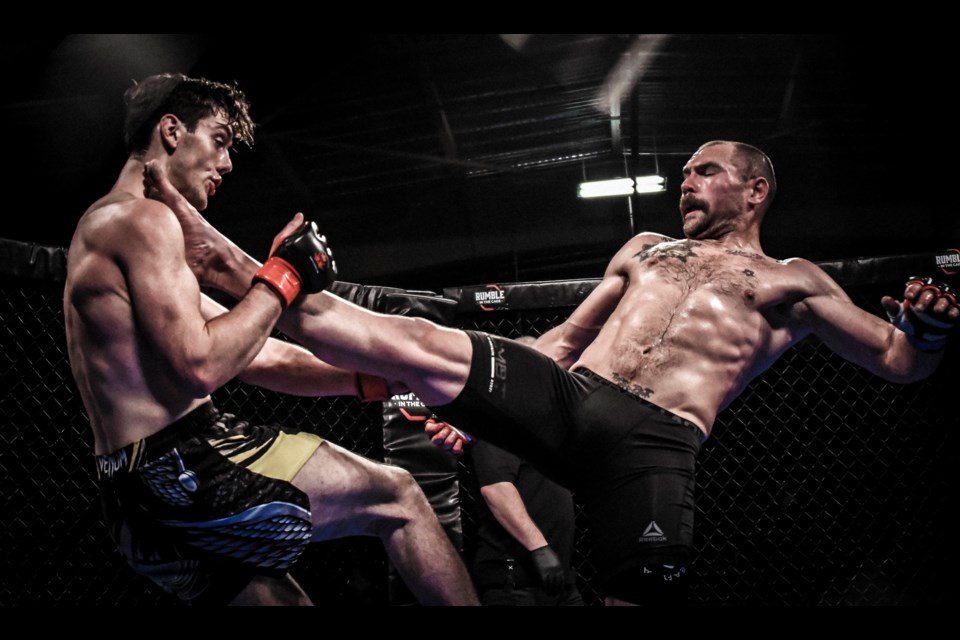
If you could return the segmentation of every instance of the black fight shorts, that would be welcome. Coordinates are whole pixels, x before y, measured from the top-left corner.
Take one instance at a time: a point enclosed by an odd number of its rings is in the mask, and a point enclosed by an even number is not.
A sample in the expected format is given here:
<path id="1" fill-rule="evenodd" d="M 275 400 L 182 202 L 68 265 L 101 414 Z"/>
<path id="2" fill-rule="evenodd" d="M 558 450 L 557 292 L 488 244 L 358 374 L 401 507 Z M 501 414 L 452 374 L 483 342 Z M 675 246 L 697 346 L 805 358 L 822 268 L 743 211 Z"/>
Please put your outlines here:
<path id="1" fill-rule="evenodd" d="M 586 368 L 571 373 L 533 349 L 504 338 L 468 330 L 473 347 L 471 372 L 463 392 L 450 404 L 431 407 L 442 420 L 526 458 L 548 476 L 576 492 L 588 515 L 601 582 L 623 584 L 623 574 L 639 575 L 649 566 L 683 566 L 692 556 L 694 508 L 695 466 L 704 435 L 696 425 L 624 390 Z"/>
<path id="2" fill-rule="evenodd" d="M 303 553 L 313 534 L 308 497 L 289 482 L 324 441 L 317 435 L 277 427 L 253 426 L 206 403 L 154 435 L 109 454 L 95 457 L 106 521 L 121 552 L 132 568 L 170 593 L 195 604 L 225 604 L 234 598 L 256 574 L 281 577 Z"/>

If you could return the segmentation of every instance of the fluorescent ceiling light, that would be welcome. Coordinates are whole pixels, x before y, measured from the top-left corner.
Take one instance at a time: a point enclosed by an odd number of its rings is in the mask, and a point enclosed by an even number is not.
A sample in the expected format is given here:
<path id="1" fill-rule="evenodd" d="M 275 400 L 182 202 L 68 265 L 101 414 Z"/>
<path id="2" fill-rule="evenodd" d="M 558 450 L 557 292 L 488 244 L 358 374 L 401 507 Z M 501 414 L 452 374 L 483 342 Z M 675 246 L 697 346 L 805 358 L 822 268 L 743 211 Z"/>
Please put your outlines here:
<path id="1" fill-rule="evenodd" d="M 579 197 L 584 198 L 602 197 L 622 195 L 628 195 L 632 193 L 634 189 L 634 181 L 629 178 L 588 182 L 581 183 L 579 187 Z"/>
<path id="2" fill-rule="evenodd" d="M 579 185 L 578 195 L 582 198 L 604 197 L 629 195 L 635 192 L 639 194 L 662 192 L 666 190 L 666 179 L 660 175 L 639 176 L 635 179 L 627 178 L 600 181 L 584 182 Z"/>
<path id="3" fill-rule="evenodd" d="M 664 177 L 657 175 L 649 175 L 645 176 L 638 176 L 635 180 L 635 189 L 638 194 L 647 193 L 654 193 L 661 192 L 666 190 L 666 181 Z"/>

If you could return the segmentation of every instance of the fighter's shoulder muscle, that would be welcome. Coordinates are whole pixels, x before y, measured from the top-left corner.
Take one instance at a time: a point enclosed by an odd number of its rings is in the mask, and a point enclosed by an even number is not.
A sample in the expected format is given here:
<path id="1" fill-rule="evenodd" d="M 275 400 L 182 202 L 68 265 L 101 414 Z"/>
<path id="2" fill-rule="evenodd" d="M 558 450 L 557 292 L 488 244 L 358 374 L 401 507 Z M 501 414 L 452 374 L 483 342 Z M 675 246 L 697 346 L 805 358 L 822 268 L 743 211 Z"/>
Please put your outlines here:
<path id="1" fill-rule="evenodd" d="M 674 242 L 676 239 L 654 232 L 640 232 L 632 238 L 624 245 L 624 249 L 630 249 L 641 250 L 655 246 L 662 243 Z"/>
<path id="2" fill-rule="evenodd" d="M 653 232 L 641 232 L 634 236 L 624 244 L 611 261 L 608 271 L 620 269 L 629 260 L 633 258 L 639 253 L 662 243 L 673 242 L 675 239 Z"/>
<path id="3" fill-rule="evenodd" d="M 814 262 L 801 258 L 794 257 L 779 261 L 785 266 L 790 278 L 796 280 L 798 285 L 808 296 L 842 294 L 843 290 L 837 282 L 819 266 Z"/>
<path id="4" fill-rule="evenodd" d="M 785 287 L 788 300 L 793 301 L 789 306 L 789 314 L 795 321 L 799 321 L 803 325 L 812 326 L 816 313 L 815 309 L 819 308 L 820 301 L 830 300 L 848 303 L 850 299 L 846 293 L 838 283 L 818 265 L 808 260 L 797 258 L 782 261 L 786 269 Z"/>
<path id="5" fill-rule="evenodd" d="M 124 198 L 120 199 L 103 199 L 94 204 L 83 216 L 77 230 L 87 247 L 120 258 L 129 250 L 141 251 L 159 249 L 172 241 L 178 246 L 182 245 L 182 231 L 174 214 L 166 205 L 153 200 L 141 198 Z"/>

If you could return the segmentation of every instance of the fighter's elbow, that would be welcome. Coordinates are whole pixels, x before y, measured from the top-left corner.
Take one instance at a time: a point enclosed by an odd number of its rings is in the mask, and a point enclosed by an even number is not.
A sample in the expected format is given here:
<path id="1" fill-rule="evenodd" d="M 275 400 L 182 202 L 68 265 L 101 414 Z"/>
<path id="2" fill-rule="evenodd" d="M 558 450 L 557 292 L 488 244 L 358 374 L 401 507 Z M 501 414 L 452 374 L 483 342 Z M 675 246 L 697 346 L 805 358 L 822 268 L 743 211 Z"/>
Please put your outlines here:
<path id="1" fill-rule="evenodd" d="M 183 392 L 194 398 L 203 398 L 211 394 L 219 388 L 225 381 L 211 362 L 197 361 L 183 365 L 180 369 L 179 379 Z"/>
<path id="2" fill-rule="evenodd" d="M 220 385 L 213 382 L 210 378 L 199 376 L 190 380 L 185 386 L 185 390 L 192 398 L 203 398 L 212 394 Z"/>
<path id="3" fill-rule="evenodd" d="M 897 358 L 892 357 L 885 360 L 879 370 L 875 371 L 882 378 L 892 383 L 899 384 L 909 384 L 921 381 L 930 376 L 935 370 L 939 361 L 938 357 L 927 354 L 918 353 L 915 357 Z"/>

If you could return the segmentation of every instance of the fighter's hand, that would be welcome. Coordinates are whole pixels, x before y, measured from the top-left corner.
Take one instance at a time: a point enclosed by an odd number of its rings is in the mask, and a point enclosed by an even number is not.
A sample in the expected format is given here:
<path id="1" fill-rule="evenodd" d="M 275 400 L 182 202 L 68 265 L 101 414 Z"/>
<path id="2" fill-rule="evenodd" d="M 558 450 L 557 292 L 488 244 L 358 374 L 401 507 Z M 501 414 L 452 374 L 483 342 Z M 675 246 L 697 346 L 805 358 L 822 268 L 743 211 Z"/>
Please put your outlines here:
<path id="1" fill-rule="evenodd" d="M 431 438 L 433 444 L 451 452 L 454 456 L 459 456 L 463 454 L 466 446 L 474 443 L 475 439 L 471 436 L 434 417 L 429 417 L 425 424 L 425 431 Z"/>
<path id="2" fill-rule="evenodd" d="M 337 274 L 336 265 L 326 239 L 319 231 L 316 224 L 310 221 L 304 222 L 302 215 L 298 213 L 274 239 L 270 257 L 255 274 L 254 280 L 267 284 L 280 298 L 282 304 L 287 307 L 302 293 L 317 293 L 327 288 L 335 281 Z M 302 222 L 298 227 L 296 222 Z"/>
<path id="3" fill-rule="evenodd" d="M 144 192 L 147 197 L 161 202 L 171 209 L 177 218 L 184 233 L 186 261 L 200 284 L 217 288 L 226 271 L 227 259 L 236 246 L 206 221 L 198 211 L 169 181 L 164 167 L 156 161 L 148 161 L 144 168 Z"/>
<path id="4" fill-rule="evenodd" d="M 960 296 L 956 290 L 941 282 L 925 277 L 911 277 L 906 283 L 903 302 L 888 296 L 883 297 L 881 302 L 891 322 L 899 329 L 905 333 L 910 344 L 920 351 L 929 352 L 941 351 L 945 347 L 948 334 L 960 321 Z"/>
<path id="5" fill-rule="evenodd" d="M 270 256 L 274 255 L 279 245 L 287 238 L 303 226 L 305 219 L 302 212 L 297 212 L 294 216 L 274 238 L 270 250 Z"/>

